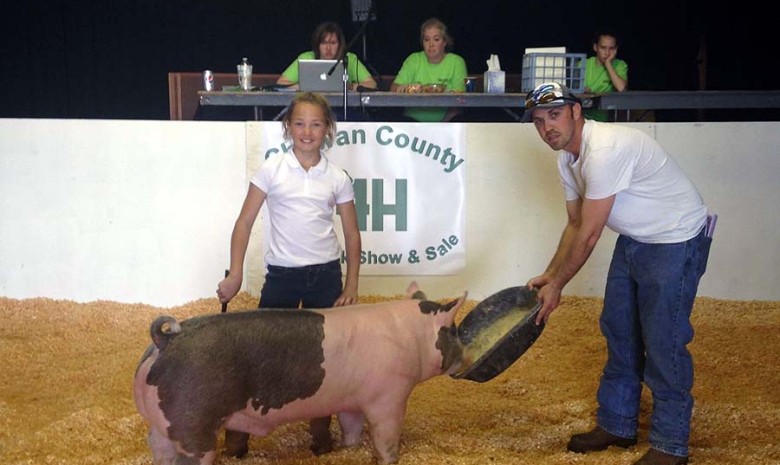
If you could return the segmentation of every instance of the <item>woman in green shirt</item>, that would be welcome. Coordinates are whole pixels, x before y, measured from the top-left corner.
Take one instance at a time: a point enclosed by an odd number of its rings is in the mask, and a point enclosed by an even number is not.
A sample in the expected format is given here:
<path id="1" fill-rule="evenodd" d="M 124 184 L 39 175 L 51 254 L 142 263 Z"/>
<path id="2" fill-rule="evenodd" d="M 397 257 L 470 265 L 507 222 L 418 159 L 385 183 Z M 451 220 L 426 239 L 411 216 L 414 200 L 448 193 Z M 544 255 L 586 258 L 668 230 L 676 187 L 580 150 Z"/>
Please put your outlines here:
<path id="1" fill-rule="evenodd" d="M 445 84 L 447 92 L 465 92 L 465 79 L 467 75 L 467 69 L 464 59 L 455 53 L 450 52 L 453 42 L 445 24 L 436 18 L 431 18 L 422 24 L 420 38 L 423 51 L 413 53 L 407 57 L 390 88 L 393 92 L 421 92 L 427 84 Z M 403 115 L 415 121 L 426 122 L 434 122 L 449 121 L 461 111 L 456 108 L 441 108 L 426 107 L 422 108 L 407 108 Z"/>
<path id="2" fill-rule="evenodd" d="M 298 61 L 302 59 L 313 59 L 334 60 L 342 57 L 346 46 L 343 32 L 339 25 L 334 22 L 323 22 L 315 28 L 311 38 L 311 44 L 312 50 L 301 53 L 294 62 L 290 64 L 277 81 L 278 85 L 287 85 L 294 89 L 298 88 L 299 77 L 298 68 Z M 377 89 L 377 83 L 365 66 L 353 52 L 347 52 L 347 64 L 350 87 L 353 91 L 359 86 L 371 89 Z"/>

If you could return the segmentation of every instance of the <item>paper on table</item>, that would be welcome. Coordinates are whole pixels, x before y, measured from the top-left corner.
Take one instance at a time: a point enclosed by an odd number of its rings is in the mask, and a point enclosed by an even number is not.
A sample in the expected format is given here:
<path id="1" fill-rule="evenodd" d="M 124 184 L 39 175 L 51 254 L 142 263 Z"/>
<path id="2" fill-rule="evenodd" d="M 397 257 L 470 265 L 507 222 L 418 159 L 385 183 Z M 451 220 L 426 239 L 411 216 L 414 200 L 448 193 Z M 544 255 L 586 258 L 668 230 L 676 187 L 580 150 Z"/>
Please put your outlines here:
<path id="1" fill-rule="evenodd" d="M 501 70 L 499 59 L 497 55 L 493 54 L 491 54 L 489 59 L 488 59 L 486 63 L 487 63 L 488 71 L 497 71 Z"/>
<path id="2" fill-rule="evenodd" d="M 499 59 L 497 55 L 491 54 L 489 59 L 487 61 L 488 70 L 484 74 L 484 91 L 487 93 L 505 93 L 505 73 L 501 69 Z"/>

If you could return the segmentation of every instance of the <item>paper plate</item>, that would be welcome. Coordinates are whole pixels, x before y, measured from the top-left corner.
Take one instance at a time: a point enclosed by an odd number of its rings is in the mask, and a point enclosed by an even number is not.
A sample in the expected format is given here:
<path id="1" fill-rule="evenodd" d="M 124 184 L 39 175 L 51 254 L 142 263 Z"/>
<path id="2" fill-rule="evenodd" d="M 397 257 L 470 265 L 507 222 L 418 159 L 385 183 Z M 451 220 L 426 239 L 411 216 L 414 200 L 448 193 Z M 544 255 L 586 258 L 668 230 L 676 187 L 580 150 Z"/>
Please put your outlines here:
<path id="1" fill-rule="evenodd" d="M 476 305 L 462 321 L 458 327 L 458 337 L 464 348 L 464 364 L 460 371 L 450 375 L 457 379 L 466 379 L 478 382 L 486 382 L 504 371 L 526 352 L 543 331 L 544 323 L 536 326 L 535 319 L 540 307 L 536 300 L 536 292 L 524 287 L 507 288 L 490 296 Z"/>

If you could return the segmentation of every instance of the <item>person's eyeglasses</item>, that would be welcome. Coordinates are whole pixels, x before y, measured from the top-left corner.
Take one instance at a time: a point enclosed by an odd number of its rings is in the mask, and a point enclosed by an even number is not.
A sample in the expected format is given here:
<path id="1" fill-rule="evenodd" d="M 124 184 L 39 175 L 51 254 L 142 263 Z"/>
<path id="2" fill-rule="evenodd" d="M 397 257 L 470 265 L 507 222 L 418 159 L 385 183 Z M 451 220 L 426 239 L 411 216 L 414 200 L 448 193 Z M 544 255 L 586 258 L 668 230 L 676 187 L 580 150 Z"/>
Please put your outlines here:
<path id="1" fill-rule="evenodd" d="M 566 95 L 557 87 L 549 85 L 537 89 L 531 93 L 526 100 L 525 105 L 525 109 L 531 109 L 537 106 L 553 102 L 557 100 L 576 102 L 578 101 L 574 98 Z"/>

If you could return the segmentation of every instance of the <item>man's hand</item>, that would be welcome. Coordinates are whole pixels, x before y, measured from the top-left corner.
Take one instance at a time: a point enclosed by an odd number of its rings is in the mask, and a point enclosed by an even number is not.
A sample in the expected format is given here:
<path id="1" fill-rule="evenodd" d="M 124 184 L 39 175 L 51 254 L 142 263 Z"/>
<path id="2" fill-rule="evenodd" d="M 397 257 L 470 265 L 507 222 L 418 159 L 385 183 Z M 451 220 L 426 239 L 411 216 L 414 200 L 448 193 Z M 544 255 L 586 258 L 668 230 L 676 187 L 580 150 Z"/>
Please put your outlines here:
<path id="1" fill-rule="evenodd" d="M 558 286 L 554 281 L 549 281 L 548 283 L 540 288 L 537 293 L 537 299 L 542 305 L 537 315 L 536 322 L 537 325 L 541 324 L 542 320 L 546 324 L 551 313 L 559 306 L 561 297 L 562 287 Z"/>
<path id="2" fill-rule="evenodd" d="M 543 321 L 547 323 L 549 316 L 556 307 L 559 306 L 562 288 L 550 277 L 544 274 L 530 279 L 526 285 L 529 290 L 537 289 L 537 299 L 542 305 L 537 315 L 536 324 L 539 325 Z"/>

